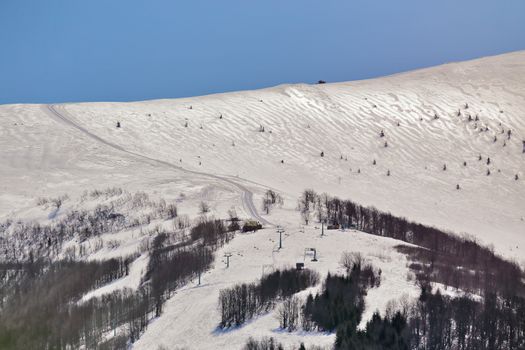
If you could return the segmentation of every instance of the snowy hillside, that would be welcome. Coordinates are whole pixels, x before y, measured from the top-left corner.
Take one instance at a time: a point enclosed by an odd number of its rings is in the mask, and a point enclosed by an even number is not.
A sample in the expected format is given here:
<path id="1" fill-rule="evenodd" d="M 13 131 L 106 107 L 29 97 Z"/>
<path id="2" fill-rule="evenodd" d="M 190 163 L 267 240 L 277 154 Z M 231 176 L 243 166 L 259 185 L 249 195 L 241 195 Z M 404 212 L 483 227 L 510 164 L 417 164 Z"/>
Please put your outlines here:
<path id="1" fill-rule="evenodd" d="M 0 221 L 35 222 L 43 226 L 56 224 L 74 210 L 96 210 L 100 204 L 116 209 L 125 216 L 125 224 L 84 241 L 72 237 L 54 259 L 81 245 L 84 253 L 79 259 L 87 261 L 134 256 L 128 275 L 84 294 L 78 303 L 125 288 L 137 289 L 141 285 L 150 257 L 147 249 L 159 228 L 180 225 L 157 213 L 165 210 L 165 203 L 176 203 L 181 216 L 191 224 L 197 222 L 202 201 L 210 206 L 207 217 L 226 218 L 231 210 L 244 219 L 254 218 L 266 226 L 256 233 L 239 235 L 215 252 L 216 261 L 204 275 L 200 287 L 193 280 L 177 291 L 166 303 L 162 315 L 154 319 L 134 347 L 148 350 L 160 345 L 201 349 L 230 348 L 240 349 L 248 336 L 276 336 L 286 345 L 308 344 L 331 345 L 336 334 L 300 331 L 289 333 L 279 330 L 274 311 L 261 316 L 237 329 L 223 330 L 217 328 L 220 317 L 216 302 L 220 290 L 236 283 L 256 281 L 266 269 L 283 268 L 301 261 L 324 277 L 329 272 L 340 272 L 339 259 L 344 251 L 365 253 L 367 260 L 382 271 L 381 285 L 368 291 L 362 327 L 376 309 L 384 312 L 390 300 L 418 296 L 418 289 L 407 265 L 407 257 L 393 248 L 402 242 L 359 232 L 331 230 L 322 238 L 317 223 L 304 227 L 296 205 L 302 191 L 309 188 L 445 230 L 474 237 L 484 244 L 493 246 L 496 252 L 525 266 L 525 51 L 468 61 L 370 80 L 320 85 L 284 85 L 267 89 L 180 99 L 122 103 L 91 103 L 48 105 L 0 105 Z M 284 197 L 284 205 L 267 215 L 260 208 L 265 190 L 272 189 Z M 278 251 L 276 225 L 285 227 L 284 248 Z M 314 246 L 319 253 L 319 262 L 312 262 L 304 251 Z M 125 189 L 104 196 L 91 190 L 114 187 Z M 225 253 L 233 253 L 229 269 L 221 259 Z M 42 199 L 61 197 L 61 204 L 54 206 Z M 132 205 L 142 197 L 140 207 Z"/>
<path id="2" fill-rule="evenodd" d="M 176 192 L 165 182 L 170 178 L 184 188 L 183 181 L 206 181 L 234 192 L 240 191 L 227 182 L 174 169 L 171 165 L 208 174 L 234 178 L 257 191 L 269 186 L 295 199 L 302 189 L 311 187 L 416 220 L 460 233 L 467 233 L 495 246 L 497 252 L 519 259 L 525 256 L 524 234 L 525 162 L 522 143 L 525 136 L 525 52 L 517 52 L 504 55 L 442 66 L 373 80 L 323 85 L 286 85 L 268 89 L 183 99 L 124 103 L 97 103 L 44 106 L 9 105 L 0 107 L 1 133 L 2 191 L 0 206 L 2 216 L 23 207 L 31 196 L 69 192 L 68 188 L 89 187 L 95 184 L 126 184 L 140 188 L 145 185 L 163 192 Z M 145 157 L 170 163 L 153 162 Z M 119 120 L 122 128 L 114 127 Z"/>

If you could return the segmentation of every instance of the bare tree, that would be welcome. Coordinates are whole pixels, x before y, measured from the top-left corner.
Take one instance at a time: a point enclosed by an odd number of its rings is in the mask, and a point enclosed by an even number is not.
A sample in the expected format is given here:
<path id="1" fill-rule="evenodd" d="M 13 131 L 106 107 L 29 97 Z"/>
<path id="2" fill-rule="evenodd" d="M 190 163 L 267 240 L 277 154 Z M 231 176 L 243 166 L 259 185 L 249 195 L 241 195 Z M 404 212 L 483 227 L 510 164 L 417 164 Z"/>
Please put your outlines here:
<path id="1" fill-rule="evenodd" d="M 348 274 L 351 271 L 354 266 L 363 266 L 363 264 L 365 260 L 364 256 L 359 252 L 350 252 L 347 251 L 343 252 L 339 262 L 340 266 L 344 268 Z"/>
<path id="2" fill-rule="evenodd" d="M 282 206 L 284 202 L 283 198 L 277 193 L 272 190 L 267 190 L 265 194 L 265 196 L 262 201 L 263 207 L 263 211 L 265 211 L 267 215 L 275 205 L 277 205 Z"/>
<path id="3" fill-rule="evenodd" d="M 297 296 L 292 296 L 294 297 L 287 298 L 281 305 L 278 310 L 278 316 L 280 324 L 280 328 L 286 329 L 290 332 L 296 330 L 298 325 L 300 308 L 300 302 Z"/>

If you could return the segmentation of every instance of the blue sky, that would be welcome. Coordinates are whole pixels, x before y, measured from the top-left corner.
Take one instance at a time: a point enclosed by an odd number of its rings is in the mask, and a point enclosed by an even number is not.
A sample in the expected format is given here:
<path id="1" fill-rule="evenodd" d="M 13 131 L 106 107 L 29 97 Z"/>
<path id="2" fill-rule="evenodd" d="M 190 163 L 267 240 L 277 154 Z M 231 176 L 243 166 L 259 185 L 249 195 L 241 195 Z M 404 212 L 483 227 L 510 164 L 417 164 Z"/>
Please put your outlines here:
<path id="1" fill-rule="evenodd" d="M 0 103 L 33 103 L 87 101 L 122 101 L 200 95 L 209 93 L 266 87 L 283 83 L 312 82 L 322 79 L 330 82 L 369 78 L 438 64 L 525 49 L 525 0 L 447 0 L 433 1 L 411 0 L 271 0 L 260 1 L 235 0 L 0 0 Z"/>

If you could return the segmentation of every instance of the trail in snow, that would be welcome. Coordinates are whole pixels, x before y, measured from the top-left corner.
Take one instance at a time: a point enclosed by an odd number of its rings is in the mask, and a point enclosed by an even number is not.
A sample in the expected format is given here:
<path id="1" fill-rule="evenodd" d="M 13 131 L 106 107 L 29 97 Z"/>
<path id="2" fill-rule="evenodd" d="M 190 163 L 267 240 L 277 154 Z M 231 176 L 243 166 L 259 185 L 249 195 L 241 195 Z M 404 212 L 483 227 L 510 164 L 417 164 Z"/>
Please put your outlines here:
<path id="1" fill-rule="evenodd" d="M 32 105 L 0 105 L 0 216 L 15 210 L 13 218 L 49 220 L 48 212 L 34 206 L 35 197 L 70 195 L 94 186 L 121 186 L 179 202 L 184 216 L 197 217 L 198 203 L 203 199 L 215 205 L 213 211 L 224 213 L 234 204 L 262 223 L 272 225 L 266 219 L 286 227 L 282 249 L 277 249 L 279 237 L 273 228 L 238 236 L 217 252 L 217 258 L 228 252 L 234 254 L 229 269 L 219 260 L 202 278 L 202 285 L 196 287 L 191 283 L 177 291 L 167 303 L 162 317 L 155 319 L 133 348 L 145 349 L 174 344 L 202 349 L 241 348 L 249 336 L 278 336 L 288 347 L 305 340 L 306 345 L 333 345 L 335 334 L 279 332 L 274 311 L 257 318 L 243 327 L 225 332 L 217 332 L 220 315 L 216 307 L 220 290 L 238 283 L 251 283 L 268 267 L 292 266 L 301 261 L 323 274 L 338 271 L 342 251 L 362 252 L 373 265 L 383 270 L 381 286 L 368 292 L 363 323 L 377 310 L 383 313 L 389 300 L 420 295 L 404 256 L 393 248 L 400 242 L 357 232 L 327 231 L 322 238 L 318 228 L 300 226 L 295 203 L 299 194 L 307 188 L 350 199 L 421 223 L 472 235 L 485 244 L 494 244 L 496 251 L 525 264 L 524 228 L 525 160 L 521 142 L 525 139 L 524 98 L 525 52 L 454 64 L 365 81 L 317 85 L 283 85 L 274 88 L 183 99 L 120 103 L 91 103 L 42 106 Z M 159 225 L 169 229 L 170 221 L 152 223 L 145 229 L 119 231 L 102 238 L 105 247 L 89 255 L 90 260 L 129 255 L 139 249 L 149 230 Z M 285 198 L 284 208 L 277 208 L 268 216 L 260 217 L 249 189 L 272 188 Z M 84 299 L 125 287 L 137 288 L 142 269 L 147 263 L 145 258 L 133 267 L 134 274 L 87 294 Z M 305 261 L 304 248 L 316 247 L 319 262 Z M 58 215 L 73 207 L 72 199 L 64 205 Z M 123 128 L 113 127 L 118 119 Z M 480 118 L 469 122 L 468 115 Z M 510 129 L 513 138 L 505 137 Z M 42 109 L 49 117 L 42 118 Z"/>
<path id="2" fill-rule="evenodd" d="M 525 172 L 521 142 L 525 136 L 524 106 L 521 98 L 502 89 L 502 82 L 509 91 L 521 91 L 525 78 L 524 51 L 503 56 L 437 67 L 374 80 L 320 85 L 285 85 L 267 89 L 172 100 L 162 100 L 127 103 L 88 103 L 51 106 L 60 114 L 105 142 L 111 141 L 112 150 L 140 156 L 122 160 L 146 160 L 164 164 L 163 169 L 175 168 L 226 184 L 236 192 L 241 189 L 243 210 L 265 224 L 267 216 L 256 213 L 253 202 L 260 198 L 241 187 L 274 189 L 289 201 L 295 202 L 302 191 L 308 188 L 342 197 L 429 225 L 459 233 L 471 234 L 486 244 L 494 244 L 498 253 L 522 261 L 525 250 L 520 238 L 525 226 L 522 198 L 525 194 L 522 184 Z M 39 160 L 40 153 L 33 148 L 40 139 L 36 141 L 17 143 L 17 151 L 23 150 Z M 96 150 L 83 160 L 88 164 L 81 170 L 92 169 L 93 157 L 97 156 L 97 143 L 87 144 Z M 122 123 L 121 129 L 113 126 L 117 120 Z M 504 133 L 512 130 L 510 140 Z M 5 142 L 6 147 L 13 147 L 11 142 Z M 99 161 L 107 167 L 107 159 Z M 18 160 L 14 155 L 7 161 Z M 384 129 L 384 138 L 378 135 Z"/>
<path id="3" fill-rule="evenodd" d="M 67 117 L 67 112 L 63 111 L 63 110 L 59 112 L 56 105 L 47 105 L 46 109 L 54 119 L 78 130 L 96 141 L 119 151 L 123 152 L 150 163 L 158 164 L 179 170 L 188 174 L 194 174 L 222 181 L 234 186 L 241 191 L 241 198 L 244 208 L 251 217 L 265 225 L 275 226 L 259 214 L 253 201 L 253 192 L 241 184 L 230 179 L 213 174 L 185 169 L 172 163 L 143 155 L 126 149 L 118 145 L 106 140 L 91 132 Z"/>

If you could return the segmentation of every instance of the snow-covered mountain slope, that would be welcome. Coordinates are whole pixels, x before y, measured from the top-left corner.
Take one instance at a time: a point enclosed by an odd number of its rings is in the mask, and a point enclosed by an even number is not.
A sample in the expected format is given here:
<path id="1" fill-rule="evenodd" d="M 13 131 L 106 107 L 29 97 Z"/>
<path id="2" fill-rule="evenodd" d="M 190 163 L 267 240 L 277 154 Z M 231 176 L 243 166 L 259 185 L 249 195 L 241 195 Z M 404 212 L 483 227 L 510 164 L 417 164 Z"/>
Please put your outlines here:
<path id="1" fill-rule="evenodd" d="M 322 85 L 285 85 L 262 90 L 222 94 L 183 99 L 124 103 L 89 103 L 46 106 L 32 105 L 0 105 L 0 189 L 0 216 L 8 216 L 30 204 L 34 197 L 116 184 L 135 189 L 148 189 L 175 196 L 186 186 L 212 186 L 226 191 L 235 203 L 227 204 L 245 207 L 246 217 L 253 211 L 242 198 L 251 195 L 251 191 L 243 191 L 242 186 L 260 193 L 266 187 L 274 188 L 294 201 L 302 190 L 309 188 L 340 196 L 427 224 L 475 236 L 507 257 L 521 259 L 525 254 L 525 158 L 522 143 L 525 138 L 525 55 L 524 51 L 447 65 L 372 80 Z"/>
<path id="2" fill-rule="evenodd" d="M 275 336 L 286 345 L 308 344 L 331 345 L 335 334 L 279 331 L 274 310 L 257 318 L 238 329 L 219 331 L 218 291 L 239 282 L 254 282 L 266 269 L 279 268 L 301 261 L 321 274 L 340 271 L 339 259 L 343 251 L 363 252 L 367 260 L 382 270 L 381 285 L 368 291 L 363 325 L 375 310 L 384 311 L 388 302 L 406 295 L 416 298 L 418 291 L 404 255 L 392 248 L 402 242 L 352 231 L 328 231 L 324 238 L 314 224 L 303 228 L 295 204 L 301 192 L 308 187 L 427 224 L 476 237 L 503 255 L 525 264 L 525 152 L 525 51 L 471 61 L 451 64 L 372 80 L 322 85 L 285 85 L 267 89 L 182 99 L 123 103 L 93 103 L 50 105 L 0 105 L 0 219 L 34 220 L 43 225 L 55 223 L 72 210 L 93 210 L 98 204 L 118 205 L 118 211 L 131 219 L 141 218 L 156 205 L 137 209 L 131 205 L 136 191 L 146 192 L 151 200 L 177 204 L 180 215 L 188 214 L 189 221 L 197 218 L 201 200 L 211 205 L 211 214 L 224 219 L 231 208 L 244 218 L 252 217 L 266 224 L 266 229 L 253 234 L 240 234 L 216 253 L 216 262 L 204 276 L 201 287 L 194 280 L 168 299 L 161 317 L 154 319 L 134 347 L 149 350 L 159 345 L 198 348 L 241 348 L 248 336 Z M 174 221 L 156 218 L 149 222 L 93 237 L 81 242 L 74 238 L 63 246 L 63 252 L 72 247 L 83 247 L 84 255 L 79 259 L 92 260 L 137 255 L 130 267 L 130 274 L 85 294 L 80 302 L 124 288 L 136 289 L 142 282 L 150 258 L 145 245 L 159 227 L 170 228 Z M 261 214 L 261 196 L 268 187 L 284 196 L 284 206 L 267 215 Z M 82 194 L 87 190 L 114 187 L 124 188 L 110 195 Z M 285 226 L 284 249 L 277 250 L 276 224 Z M 58 209 L 37 198 L 66 196 Z M 319 261 L 314 263 L 304 254 L 307 247 L 317 248 Z M 233 254 L 230 268 L 226 268 L 220 258 L 227 252 Z"/>
<path id="3" fill-rule="evenodd" d="M 289 349 L 295 348 L 303 341 L 306 346 L 319 345 L 329 348 L 335 342 L 335 333 L 295 331 L 290 333 L 279 329 L 279 323 L 277 319 L 277 308 L 251 320 L 241 327 L 225 330 L 218 328 L 220 321 L 220 311 L 217 306 L 220 290 L 241 283 L 251 283 L 273 268 L 294 266 L 296 262 L 304 262 L 306 267 L 319 271 L 324 280 L 328 271 L 335 273 L 345 273 L 338 264 L 342 251 L 361 252 L 373 266 L 382 270 L 381 286 L 370 290 L 366 298 L 367 310 L 363 316 L 363 327 L 370 318 L 375 310 L 384 311 L 388 302 L 403 297 L 417 298 L 419 291 L 414 280 L 408 281 L 406 274 L 410 274 L 405 256 L 393 248 L 401 242 L 392 239 L 374 236 L 352 231 L 328 231 L 324 237 L 320 237 L 318 228 L 308 227 L 303 231 L 295 227 L 286 231 L 283 243 L 283 249 L 277 250 L 277 237 L 274 230 L 263 230 L 256 233 L 236 237 L 231 243 L 216 253 L 221 258 L 226 251 L 233 254 L 229 269 L 219 258 L 214 267 L 203 276 L 203 284 L 199 286 L 196 281 L 181 289 L 166 303 L 165 312 L 162 316 L 152 322 L 145 333 L 134 346 L 134 349 L 154 349 L 160 345 L 170 348 L 177 346 L 183 349 L 242 349 L 248 338 L 275 337 Z M 304 255 L 304 247 L 317 247 L 319 262 L 311 262 L 312 255 Z M 305 300 L 308 294 L 320 290 L 320 285 L 299 293 L 299 297 Z"/>

